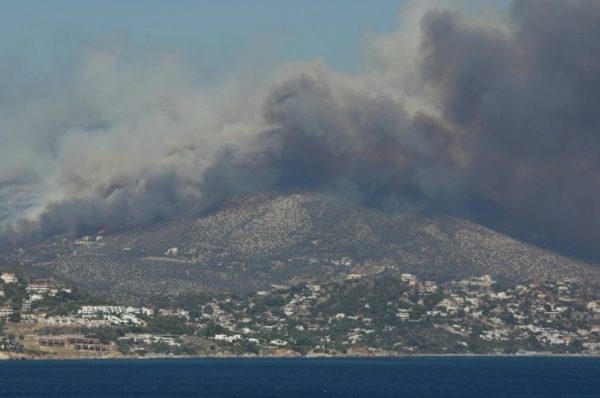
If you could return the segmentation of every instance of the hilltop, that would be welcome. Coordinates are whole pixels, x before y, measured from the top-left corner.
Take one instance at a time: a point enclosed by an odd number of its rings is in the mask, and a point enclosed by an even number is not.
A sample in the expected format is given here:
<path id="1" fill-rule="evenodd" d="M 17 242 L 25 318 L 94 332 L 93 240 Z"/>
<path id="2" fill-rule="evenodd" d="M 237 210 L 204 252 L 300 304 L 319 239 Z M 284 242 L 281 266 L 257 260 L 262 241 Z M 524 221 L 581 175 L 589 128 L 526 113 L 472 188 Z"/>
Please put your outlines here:
<path id="1" fill-rule="evenodd" d="M 237 197 L 203 215 L 182 217 L 125 232 L 102 234 L 71 239 L 53 239 L 37 245 L 3 249 L 0 255 L 2 267 L 36 277 L 54 277 L 79 287 L 122 300 L 140 301 L 159 296 L 186 296 L 204 293 L 242 293 L 270 289 L 274 286 L 341 280 L 357 275 L 364 276 L 410 272 L 424 279 L 443 281 L 475 275 L 488 274 L 497 279 L 515 282 L 575 277 L 587 283 L 600 280 L 600 266 L 565 256 L 522 241 L 459 216 L 431 214 L 416 211 L 388 213 L 338 198 L 323 195 L 298 193 L 294 194 L 263 194 Z"/>

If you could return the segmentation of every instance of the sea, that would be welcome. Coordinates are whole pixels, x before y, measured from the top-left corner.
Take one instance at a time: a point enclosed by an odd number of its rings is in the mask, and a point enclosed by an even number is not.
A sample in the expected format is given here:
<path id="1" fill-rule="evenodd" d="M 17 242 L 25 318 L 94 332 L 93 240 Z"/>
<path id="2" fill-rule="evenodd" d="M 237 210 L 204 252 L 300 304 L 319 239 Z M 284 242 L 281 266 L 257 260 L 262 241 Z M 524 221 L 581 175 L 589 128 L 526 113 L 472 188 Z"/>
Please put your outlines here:
<path id="1" fill-rule="evenodd" d="M 179 397 L 210 398 L 255 397 L 265 398 L 304 397 L 308 398 L 331 397 L 408 397 L 471 397 L 484 398 L 507 397 L 547 398 L 554 397 L 600 397 L 600 359 L 568 357 L 411 357 L 395 359 L 213 359 L 173 360 L 84 360 L 62 361 L 0 361 L 0 397 Z"/>

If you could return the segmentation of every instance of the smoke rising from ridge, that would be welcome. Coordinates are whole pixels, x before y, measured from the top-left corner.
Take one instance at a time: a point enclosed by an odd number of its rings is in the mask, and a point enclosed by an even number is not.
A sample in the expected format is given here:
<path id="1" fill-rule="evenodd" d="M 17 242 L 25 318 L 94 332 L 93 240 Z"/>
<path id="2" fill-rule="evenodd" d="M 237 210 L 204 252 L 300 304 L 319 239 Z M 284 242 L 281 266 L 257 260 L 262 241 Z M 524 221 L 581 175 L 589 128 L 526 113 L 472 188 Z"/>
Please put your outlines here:
<path id="1" fill-rule="evenodd" d="M 317 61 L 281 66 L 274 75 L 258 80 L 239 74 L 219 88 L 197 86 L 191 72 L 174 56 L 143 63 L 125 62 L 117 49 L 93 49 L 84 58 L 78 74 L 60 94 L 35 95 L 12 110 L 0 103 L 0 199 L 17 190 L 27 197 L 20 206 L 8 205 L 0 214 L 4 219 L 0 239 L 6 243 L 55 234 L 75 234 L 101 228 L 116 230 L 141 225 L 188 211 L 199 211 L 230 194 L 268 189 L 295 188 L 334 192 L 386 207 L 417 200 L 436 206 L 459 206 L 462 197 L 476 195 L 562 240 L 597 251 L 600 228 L 600 112 L 600 44 L 600 4 L 592 0 L 514 0 L 507 15 L 487 10 L 478 2 L 408 2 L 400 13 L 397 31 L 368 38 L 369 69 L 360 75 L 342 74 Z"/>

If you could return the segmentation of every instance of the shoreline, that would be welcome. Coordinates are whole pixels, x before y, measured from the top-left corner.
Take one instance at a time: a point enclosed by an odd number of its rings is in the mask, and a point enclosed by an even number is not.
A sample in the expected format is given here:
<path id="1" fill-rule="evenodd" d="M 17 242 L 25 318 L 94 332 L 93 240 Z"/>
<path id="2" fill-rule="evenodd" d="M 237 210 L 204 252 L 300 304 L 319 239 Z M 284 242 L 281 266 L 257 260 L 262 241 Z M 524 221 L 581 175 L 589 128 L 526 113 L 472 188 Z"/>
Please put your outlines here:
<path id="1" fill-rule="evenodd" d="M 174 360 L 269 360 L 277 359 L 286 360 L 328 360 L 332 359 L 341 360 L 354 360 L 359 359 L 364 360 L 368 359 L 377 360 L 389 360 L 417 358 L 567 358 L 600 359 L 600 353 L 594 354 L 565 354 L 539 353 L 513 354 L 420 354 L 394 355 L 306 355 L 302 356 L 286 355 L 225 355 L 203 356 L 177 356 L 173 355 L 138 357 L 134 356 L 110 357 L 59 357 L 55 358 L 27 356 L 18 353 L 8 352 L 4 352 L 0 356 L 0 362 L 7 361 L 46 361 L 50 362 L 55 361 L 133 361 Z"/>

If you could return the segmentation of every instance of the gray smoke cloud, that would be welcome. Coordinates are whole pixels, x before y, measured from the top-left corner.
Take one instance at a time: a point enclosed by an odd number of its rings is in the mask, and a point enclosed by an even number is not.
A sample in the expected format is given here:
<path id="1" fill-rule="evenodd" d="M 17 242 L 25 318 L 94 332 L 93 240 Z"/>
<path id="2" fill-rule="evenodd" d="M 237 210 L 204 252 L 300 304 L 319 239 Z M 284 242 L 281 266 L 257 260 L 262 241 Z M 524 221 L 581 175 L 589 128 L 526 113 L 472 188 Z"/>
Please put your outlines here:
<path id="1" fill-rule="evenodd" d="M 600 101 L 600 47 L 596 39 L 600 31 L 600 3 L 592 0 L 517 0 L 511 6 L 512 21 L 508 26 L 492 27 L 479 24 L 456 12 L 429 11 L 422 20 L 422 73 L 424 81 L 433 88 L 436 103 L 444 120 L 448 121 L 461 135 L 461 146 L 471 158 L 466 174 L 471 189 L 492 200 L 511 213 L 572 243 L 597 248 L 600 229 L 600 178 L 597 172 L 600 162 L 600 115 L 597 111 Z"/>
<path id="2" fill-rule="evenodd" d="M 149 223 L 188 211 L 197 212 L 231 194 L 268 189 L 303 189 L 333 192 L 376 205 L 393 208 L 414 202 L 436 207 L 460 207 L 463 198 L 475 196 L 491 202 L 509 214 L 567 242 L 597 251 L 600 228 L 600 136 L 600 61 L 600 4 L 592 0 L 515 0 L 506 14 L 472 1 L 411 1 L 402 8 L 396 32 L 367 37 L 368 69 L 360 75 L 340 73 L 317 61 L 281 66 L 273 75 L 260 78 L 238 71 L 219 87 L 194 84 L 193 75 L 175 56 L 139 63 L 126 61 L 117 49 L 96 49 L 86 54 L 76 77 L 57 94 L 36 95 L 11 108 L 0 101 L 0 199 L 9 205 L 0 210 L 1 241 L 12 242 L 55 234 L 76 234 L 96 229 L 116 230 Z"/>

